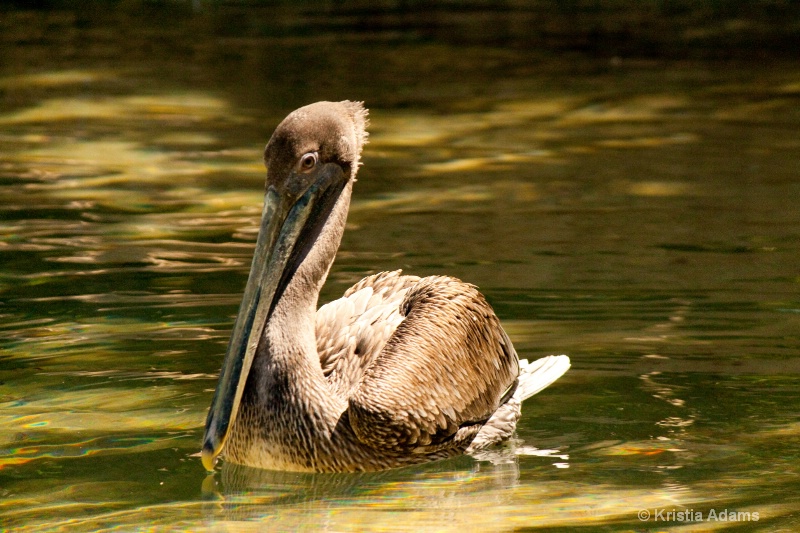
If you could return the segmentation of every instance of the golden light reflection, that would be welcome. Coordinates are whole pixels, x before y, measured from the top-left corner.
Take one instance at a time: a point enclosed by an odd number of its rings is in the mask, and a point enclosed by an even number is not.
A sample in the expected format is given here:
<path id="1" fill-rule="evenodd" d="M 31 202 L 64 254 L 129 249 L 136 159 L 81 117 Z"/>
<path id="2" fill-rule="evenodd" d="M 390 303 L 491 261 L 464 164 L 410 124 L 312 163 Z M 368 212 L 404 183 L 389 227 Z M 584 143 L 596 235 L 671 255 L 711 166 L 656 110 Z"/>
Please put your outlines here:
<path id="1" fill-rule="evenodd" d="M 0 470 L 12 466 L 18 466 L 37 461 L 51 459 L 74 459 L 102 455 L 116 455 L 132 453 L 142 453 L 175 447 L 175 439 L 185 439 L 186 435 L 181 436 L 147 437 L 124 437 L 120 438 L 106 437 L 93 438 L 82 441 L 59 444 L 43 444 L 32 446 L 8 447 L 5 454 L 0 459 Z"/>
<path id="2" fill-rule="evenodd" d="M 162 430 L 166 431 L 194 429 L 202 425 L 204 412 L 187 411 L 181 408 L 155 407 L 153 402 L 165 402 L 179 399 L 184 390 L 164 385 L 139 389 L 113 389 L 108 387 L 85 391 L 74 391 L 54 392 L 49 399 L 34 399 L 3 403 L 0 418 L 0 430 L 8 436 L 32 430 L 75 432 L 104 432 Z"/>
<path id="3" fill-rule="evenodd" d="M 612 101 L 606 102 L 596 102 L 565 113 L 558 121 L 563 125 L 623 122 L 640 122 L 656 120 L 667 113 L 687 106 L 688 102 L 685 98 L 668 94 L 654 94 L 652 95 L 637 95 L 619 102 Z"/>
<path id="4" fill-rule="evenodd" d="M 223 118 L 230 120 L 234 118 L 226 101 L 201 93 L 163 93 L 149 96 L 138 95 L 114 97 L 110 96 L 80 99 L 76 98 L 57 98 L 45 100 L 35 106 L 0 115 L 0 123 L 5 125 L 72 120 L 108 120 L 119 121 L 132 118 L 157 120 L 161 121 L 172 117 L 184 120 L 188 116 L 203 120 Z"/>
<path id="5" fill-rule="evenodd" d="M 0 87 L 8 88 L 39 87 L 59 87 L 69 85 L 83 85 L 100 81 L 104 81 L 118 78 L 121 73 L 110 70 L 94 70 L 68 69 L 66 70 L 53 70 L 44 72 L 4 77 L 0 78 Z"/>
<path id="6" fill-rule="evenodd" d="M 635 196 L 656 197 L 681 196 L 690 194 L 694 188 L 690 184 L 679 182 L 669 182 L 643 181 L 641 182 L 634 182 L 628 183 L 626 189 L 628 193 Z"/>
<path id="7" fill-rule="evenodd" d="M 224 164 L 217 162 L 207 162 L 187 159 L 184 153 L 153 150 L 138 142 L 116 140 L 72 140 L 68 139 L 49 143 L 11 157 L 21 163 L 50 169 L 51 176 L 59 176 L 57 180 L 51 179 L 41 184 L 33 184 L 28 188 L 55 191 L 69 190 L 69 195 L 81 198 L 81 191 L 141 182 L 155 182 L 201 176 L 222 169 L 232 172 L 263 175 L 263 165 L 258 163 L 260 156 L 256 149 L 248 153 L 248 160 L 237 164 L 234 160 Z M 107 190 L 102 193 L 108 197 L 119 195 L 124 191 Z"/>
<path id="8" fill-rule="evenodd" d="M 638 510 L 675 509 L 707 509 L 715 499 L 720 502 L 720 511 L 726 503 L 738 510 L 758 511 L 763 520 L 789 516 L 799 508 L 794 502 L 740 507 L 718 487 L 707 487 L 701 492 L 666 483 L 662 489 L 625 489 L 602 484 L 576 483 L 567 486 L 547 481 L 531 485 L 510 485 L 495 473 L 479 472 L 468 477 L 422 476 L 413 481 L 381 483 L 372 483 L 363 487 L 357 496 L 344 492 L 326 497 L 324 492 L 300 485 L 290 492 L 278 485 L 244 493 L 224 495 L 218 500 L 176 502 L 119 510 L 98 508 L 90 517 L 64 507 L 61 520 L 52 520 L 46 523 L 49 528 L 67 527 L 90 530 L 148 524 L 155 530 L 174 529 L 201 531 L 262 531 L 266 529 L 286 531 L 367 531 L 382 532 L 421 531 L 508 531 L 515 528 L 596 527 L 616 524 L 638 529 L 644 524 L 637 516 Z M 53 495 L 41 493 L 40 504 L 47 510 L 77 497 L 64 494 Z M 693 525 L 669 524 L 670 530 L 695 530 Z M 19 531 L 36 531 L 39 524 L 32 520 Z M 716 523 L 703 523 L 702 531 L 717 529 Z M 123 485 L 111 491 L 111 495 L 122 489 Z M 318 499 L 303 494 L 320 494 Z"/>
<path id="9" fill-rule="evenodd" d="M 5 334 L 7 344 L 3 356 L 22 361 L 52 360 L 59 365 L 75 365 L 82 371 L 107 371 L 121 377 L 131 377 L 123 370 L 114 365 L 122 356 L 119 350 L 121 342 L 145 338 L 154 342 L 170 342 L 187 339 L 224 344 L 229 333 L 199 324 L 183 321 L 161 322 L 157 321 L 149 322 L 101 317 L 81 322 L 59 321 L 61 322 L 37 321 Z M 165 295 L 135 294 L 121 292 L 109 294 L 79 295 L 63 299 L 98 303 L 109 309 L 156 305 L 186 307 L 216 305 L 235 305 L 238 301 L 237 296 L 231 294 L 199 295 L 172 292 Z M 39 301 L 41 305 L 53 300 L 44 299 Z M 0 383 L 0 391 L 3 387 L 9 385 Z"/>
<path id="10" fill-rule="evenodd" d="M 699 137 L 694 134 L 688 134 L 684 133 L 661 137 L 656 136 L 648 137 L 642 137 L 622 139 L 607 139 L 596 142 L 597 146 L 608 148 L 656 148 L 676 144 L 684 144 L 698 141 Z"/>
<path id="11" fill-rule="evenodd" d="M 439 208 L 464 209 L 481 209 L 482 204 L 499 201 L 504 202 L 509 206 L 535 200 L 542 196 L 536 184 L 507 180 L 495 180 L 489 185 L 471 186 L 457 186 L 441 189 L 421 189 L 391 193 L 378 198 L 366 199 L 354 199 L 351 209 L 352 223 L 358 224 L 359 216 L 369 214 L 382 214 L 396 212 L 416 212 Z"/>
<path id="12" fill-rule="evenodd" d="M 517 153 L 506 153 L 484 157 L 475 157 L 459 158 L 441 162 L 424 164 L 421 167 L 423 172 L 435 174 L 441 174 L 458 172 L 479 171 L 484 171 L 489 170 L 493 171 L 510 170 L 514 168 L 514 165 L 535 161 L 542 161 L 546 159 L 552 159 L 553 152 L 541 151 L 539 152 Z"/>

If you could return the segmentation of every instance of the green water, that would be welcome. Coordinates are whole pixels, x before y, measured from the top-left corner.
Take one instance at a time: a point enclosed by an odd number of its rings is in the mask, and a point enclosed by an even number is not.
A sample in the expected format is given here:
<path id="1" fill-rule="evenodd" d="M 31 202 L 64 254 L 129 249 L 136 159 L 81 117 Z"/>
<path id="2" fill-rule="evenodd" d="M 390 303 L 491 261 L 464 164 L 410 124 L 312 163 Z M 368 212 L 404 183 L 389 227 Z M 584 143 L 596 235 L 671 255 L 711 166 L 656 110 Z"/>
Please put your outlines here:
<path id="1" fill-rule="evenodd" d="M 528 26 L 549 21 L 532 11 L 437 10 L 430 18 L 400 9 L 300 10 L 268 7 L 131 3 L 96 9 L 3 9 L 0 19 L 0 526 L 14 531 L 100 530 L 517 531 L 581 528 L 587 531 L 790 531 L 800 528 L 800 358 L 800 62 L 770 50 L 759 53 L 742 44 L 728 52 L 691 54 L 696 33 L 687 30 L 671 55 L 670 39 L 650 39 L 648 52 L 636 57 L 629 45 L 575 50 L 525 38 Z M 291 110 L 314 100 L 364 99 L 373 121 L 345 237 L 321 299 L 328 302 L 369 272 L 401 268 L 416 275 L 449 274 L 481 286 L 523 358 L 566 352 L 574 362 L 571 372 L 526 404 L 513 446 L 488 455 L 369 475 L 300 475 L 225 467 L 208 480 L 196 454 L 228 336 L 248 272 L 262 202 L 261 152 L 275 125 Z M 708 35 L 750 35 L 764 28 L 720 23 Z M 700 513 L 704 522 L 669 519 L 668 511 Z M 573 35 L 580 42 L 588 23 L 580 16 Z M 742 522 L 708 518 L 739 511 Z M 571 28 L 548 29 L 568 43 Z"/>

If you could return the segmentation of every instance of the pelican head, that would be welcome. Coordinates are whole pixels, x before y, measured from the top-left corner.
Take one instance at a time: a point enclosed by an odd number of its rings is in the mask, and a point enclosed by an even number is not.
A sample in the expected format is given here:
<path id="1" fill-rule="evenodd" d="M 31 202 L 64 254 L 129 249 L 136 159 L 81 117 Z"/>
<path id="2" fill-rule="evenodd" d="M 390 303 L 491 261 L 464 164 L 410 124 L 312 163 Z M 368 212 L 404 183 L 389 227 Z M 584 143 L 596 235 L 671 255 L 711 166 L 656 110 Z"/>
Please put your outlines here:
<path id="1" fill-rule="evenodd" d="M 267 169 L 265 198 L 258 238 L 249 277 L 227 349 L 213 401 L 207 417 L 202 452 L 203 465 L 211 471 L 237 415 L 247 379 L 263 330 L 289 283 L 310 254 L 327 253 L 331 259 L 311 262 L 319 272 L 311 272 L 305 282 L 317 285 L 314 295 L 318 294 L 341 238 L 341 231 L 327 234 L 328 245 L 320 252 L 318 241 L 332 215 L 346 217 L 350 191 L 358 169 L 362 147 L 366 141 L 367 111 L 360 102 L 320 102 L 303 107 L 289 114 L 277 128 L 265 148 L 264 158 Z M 316 299 L 308 305 L 316 306 Z"/>

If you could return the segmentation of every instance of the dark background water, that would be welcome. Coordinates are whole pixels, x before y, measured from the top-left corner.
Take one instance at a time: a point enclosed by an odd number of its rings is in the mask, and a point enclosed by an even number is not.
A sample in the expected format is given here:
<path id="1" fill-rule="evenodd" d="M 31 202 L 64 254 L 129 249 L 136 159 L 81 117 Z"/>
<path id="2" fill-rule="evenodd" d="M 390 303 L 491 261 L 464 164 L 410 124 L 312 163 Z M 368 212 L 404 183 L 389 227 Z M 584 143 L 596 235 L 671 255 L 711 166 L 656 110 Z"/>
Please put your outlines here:
<path id="1" fill-rule="evenodd" d="M 378 2 L 238 3 L 134 2 L 17 2 L 0 4 L 0 514 L 3 527 L 25 530 L 270 528 L 274 530 L 499 531 L 540 529 L 681 530 L 687 523 L 656 519 L 658 510 L 701 512 L 703 529 L 792 531 L 800 520 L 798 385 L 800 194 L 800 7 L 792 2 L 546 2 L 462 3 Z M 320 99 L 358 99 L 371 108 L 371 135 L 342 246 L 321 299 L 328 302 L 365 274 L 399 267 L 413 274 L 450 274 L 481 286 L 523 357 L 568 353 L 574 368 L 555 385 L 526 404 L 514 446 L 496 454 L 365 476 L 313 476 L 227 468 L 209 480 L 195 455 L 224 349 L 248 271 L 262 199 L 261 149 L 277 123 L 292 109 Z M 743 521 L 708 520 L 725 510 L 743 513 Z"/>

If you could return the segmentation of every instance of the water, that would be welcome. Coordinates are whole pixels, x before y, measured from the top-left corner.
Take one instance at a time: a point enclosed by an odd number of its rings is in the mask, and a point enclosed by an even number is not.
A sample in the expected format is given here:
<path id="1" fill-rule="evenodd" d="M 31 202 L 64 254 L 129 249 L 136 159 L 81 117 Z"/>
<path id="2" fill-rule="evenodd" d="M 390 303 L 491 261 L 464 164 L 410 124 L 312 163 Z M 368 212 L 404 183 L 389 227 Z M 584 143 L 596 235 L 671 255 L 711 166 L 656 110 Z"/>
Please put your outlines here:
<path id="1" fill-rule="evenodd" d="M 134 4 L 99 10 L 9 10 L 0 15 L 0 348 L 0 520 L 5 528 L 23 531 L 168 530 L 489 531 L 576 528 L 591 530 L 793 530 L 800 526 L 800 402 L 797 395 L 800 261 L 800 66 L 790 57 L 762 56 L 743 45 L 720 58 L 707 51 L 693 57 L 686 40 L 632 60 L 599 46 L 593 53 L 534 46 L 521 26 L 536 21 L 536 12 L 436 12 L 433 21 L 402 11 L 328 11 L 329 16 L 283 8 Z M 495 308 L 522 357 L 569 353 L 574 367 L 564 378 L 527 404 L 513 446 L 495 453 L 368 475 L 299 475 L 226 467 L 208 479 L 196 455 L 225 346 L 248 271 L 262 201 L 261 149 L 284 114 L 313 100 L 365 99 L 373 121 L 344 241 L 321 300 L 328 302 L 365 274 L 397 268 L 419 275 L 447 273 L 479 285 Z M 693 522 L 680 521 L 669 512 L 690 511 Z M 740 521 L 721 520 L 722 511 L 738 512 Z M 495 34 L 486 21 L 508 23 Z M 567 23 L 550 31 L 570 35 Z"/>

